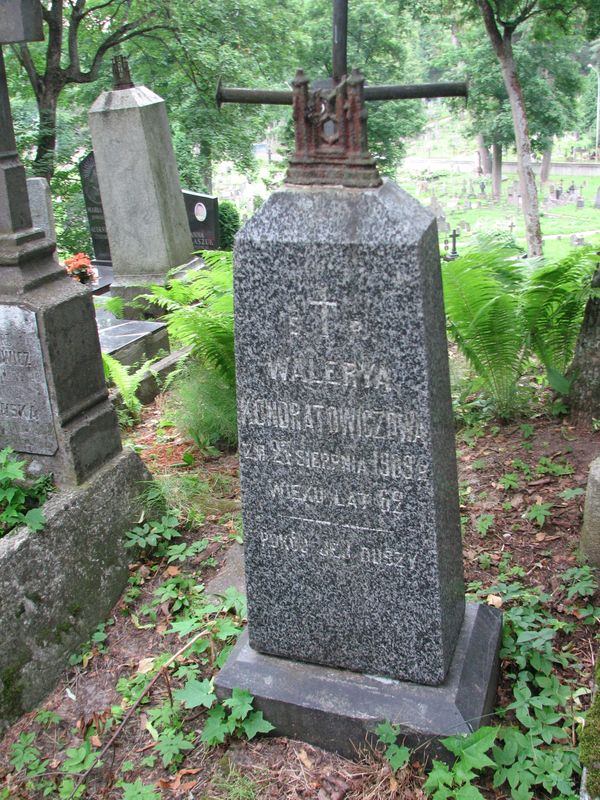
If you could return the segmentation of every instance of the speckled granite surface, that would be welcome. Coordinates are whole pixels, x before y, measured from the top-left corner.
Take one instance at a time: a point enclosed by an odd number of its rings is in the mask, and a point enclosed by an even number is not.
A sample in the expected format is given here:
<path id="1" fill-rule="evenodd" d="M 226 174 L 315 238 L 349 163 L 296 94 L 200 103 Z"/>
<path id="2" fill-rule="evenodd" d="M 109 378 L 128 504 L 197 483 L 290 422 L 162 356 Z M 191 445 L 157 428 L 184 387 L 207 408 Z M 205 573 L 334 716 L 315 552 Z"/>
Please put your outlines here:
<path id="1" fill-rule="evenodd" d="M 435 686 L 444 680 L 462 623 L 464 603 L 457 481 L 437 235 L 433 216 L 396 185 L 386 181 L 379 189 L 290 188 L 275 192 L 238 235 L 235 252 L 236 345 L 242 489 L 251 646 L 259 652 Z"/>

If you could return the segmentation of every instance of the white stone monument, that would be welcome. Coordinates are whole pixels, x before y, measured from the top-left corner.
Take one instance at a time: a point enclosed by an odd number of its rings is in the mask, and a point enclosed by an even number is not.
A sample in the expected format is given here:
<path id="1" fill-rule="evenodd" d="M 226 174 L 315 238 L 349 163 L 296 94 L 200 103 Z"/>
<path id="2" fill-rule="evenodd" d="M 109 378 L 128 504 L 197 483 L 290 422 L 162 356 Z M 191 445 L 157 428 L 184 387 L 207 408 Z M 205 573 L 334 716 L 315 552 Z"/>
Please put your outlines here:
<path id="1" fill-rule="evenodd" d="M 164 284 L 166 273 L 173 268 L 184 266 L 192 260 L 193 247 L 180 185 L 164 100 L 146 87 L 132 85 L 125 59 L 119 56 L 112 62 L 115 79 L 114 90 L 100 94 L 90 110 L 89 121 L 114 273 L 111 292 L 129 301 L 146 290 L 150 284 Z"/>

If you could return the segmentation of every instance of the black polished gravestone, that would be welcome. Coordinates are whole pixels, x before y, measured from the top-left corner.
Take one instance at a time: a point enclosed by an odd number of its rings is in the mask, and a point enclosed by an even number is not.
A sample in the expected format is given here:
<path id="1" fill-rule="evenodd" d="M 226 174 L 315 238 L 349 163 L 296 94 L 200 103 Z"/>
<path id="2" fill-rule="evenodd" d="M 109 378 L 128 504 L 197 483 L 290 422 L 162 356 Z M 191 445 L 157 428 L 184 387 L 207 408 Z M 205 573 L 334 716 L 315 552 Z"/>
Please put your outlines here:
<path id="1" fill-rule="evenodd" d="M 95 162 L 94 153 L 92 151 L 79 162 L 79 170 L 94 255 L 92 265 L 98 270 L 100 281 L 109 284 L 112 278 L 112 263 L 110 249 Z"/>
<path id="2" fill-rule="evenodd" d="M 182 190 L 193 244 L 195 251 L 205 249 L 219 249 L 220 243 L 218 209 L 218 198 L 210 195 L 198 193 L 186 189 Z"/>
<path id="3" fill-rule="evenodd" d="M 456 461 L 436 217 L 391 181 L 382 181 L 367 147 L 365 98 L 418 96 L 418 87 L 366 87 L 359 72 L 348 72 L 335 44 L 333 84 L 312 90 L 301 71 L 292 83 L 296 145 L 283 189 L 275 192 L 236 236 L 234 263 L 237 398 L 249 625 L 214 684 L 221 699 L 238 687 L 248 689 L 276 732 L 352 756 L 384 719 L 399 723 L 408 743 L 430 743 L 440 736 L 472 731 L 493 707 L 501 615 L 490 606 L 465 605 Z M 345 41 L 345 1 L 334 4 L 335 39 Z M 220 90 L 221 100 L 243 90 Z"/>

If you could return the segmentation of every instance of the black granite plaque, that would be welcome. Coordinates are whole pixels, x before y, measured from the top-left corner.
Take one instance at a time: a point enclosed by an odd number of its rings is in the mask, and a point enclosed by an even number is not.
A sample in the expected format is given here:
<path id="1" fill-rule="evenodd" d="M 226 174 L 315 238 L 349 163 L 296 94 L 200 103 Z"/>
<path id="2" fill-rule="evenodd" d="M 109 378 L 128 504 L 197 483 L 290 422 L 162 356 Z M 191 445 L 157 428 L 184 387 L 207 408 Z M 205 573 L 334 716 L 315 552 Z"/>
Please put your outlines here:
<path id="1" fill-rule="evenodd" d="M 0 447 L 10 446 L 18 452 L 43 455 L 54 455 L 58 446 L 49 396 L 35 312 L 22 306 L 14 305 L 0 305 Z"/>
<path id="2" fill-rule="evenodd" d="M 463 619 L 464 598 L 455 447 L 437 233 L 434 217 L 399 188 L 386 181 L 381 188 L 365 191 L 329 188 L 286 189 L 275 193 L 237 236 L 235 254 L 235 320 L 239 426 L 250 645 L 263 653 L 426 684 L 440 684 L 447 674 Z"/>
<path id="3" fill-rule="evenodd" d="M 111 257 L 109 243 L 96 168 L 94 154 L 93 151 L 79 162 L 79 169 L 94 253 L 95 261 L 102 263 L 111 264 Z"/>
<path id="4" fill-rule="evenodd" d="M 219 249 L 218 199 L 213 196 L 193 192 L 189 190 L 182 190 L 187 214 L 188 222 L 190 228 L 194 250 L 207 249 Z"/>

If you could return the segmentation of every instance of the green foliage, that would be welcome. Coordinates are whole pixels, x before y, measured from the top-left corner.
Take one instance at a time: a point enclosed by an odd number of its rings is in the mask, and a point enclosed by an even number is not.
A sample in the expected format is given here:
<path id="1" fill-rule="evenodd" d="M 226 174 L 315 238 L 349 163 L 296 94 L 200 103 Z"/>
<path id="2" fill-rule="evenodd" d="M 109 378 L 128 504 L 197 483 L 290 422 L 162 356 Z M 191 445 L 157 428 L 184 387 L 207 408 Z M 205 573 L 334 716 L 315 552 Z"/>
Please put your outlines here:
<path id="1" fill-rule="evenodd" d="M 590 565 L 568 568 L 561 576 L 564 582 L 562 589 L 567 592 L 567 599 L 582 598 L 592 597 L 598 589 L 598 583 L 595 575 Z"/>
<path id="2" fill-rule="evenodd" d="M 237 446 L 233 301 L 233 279 L 232 256 L 231 252 L 203 251 L 203 257 L 210 268 L 189 273 L 182 280 L 174 280 L 166 287 L 152 287 L 150 298 L 167 312 L 165 316 L 171 338 L 191 348 L 190 358 L 176 378 L 174 415 L 178 424 L 203 450 L 214 445 L 232 447 Z"/>
<path id="3" fill-rule="evenodd" d="M 434 760 L 432 769 L 423 787 L 434 800 L 443 800 L 454 797 L 458 800 L 486 800 L 479 790 L 470 783 L 482 769 L 494 766 L 494 762 L 490 759 L 487 753 L 493 745 L 498 734 L 498 729 L 491 727 L 483 727 L 468 736 L 454 736 L 441 740 L 441 744 L 455 756 L 456 760 L 451 768 L 442 762 Z"/>
<path id="4" fill-rule="evenodd" d="M 126 532 L 125 548 L 137 548 L 147 555 L 152 554 L 160 558 L 165 556 L 174 539 L 181 537 L 181 533 L 177 530 L 178 519 L 175 514 L 170 513 L 162 516 L 160 521 L 156 520 L 145 522 Z"/>
<path id="5" fill-rule="evenodd" d="M 196 364 L 190 364 L 186 372 L 181 375 L 176 385 L 176 397 L 174 410 L 178 427 L 189 435 L 201 450 L 210 452 L 210 447 L 233 448 L 237 447 L 237 419 L 236 398 L 234 387 L 225 379 L 215 371 Z"/>
<path id="6" fill-rule="evenodd" d="M 394 726 L 388 720 L 375 727 L 375 732 L 380 742 L 387 745 L 384 756 L 394 771 L 401 769 L 408 764 L 410 756 L 410 750 L 405 746 L 397 744 L 397 740 L 400 735 L 400 725 Z"/>
<path id="7" fill-rule="evenodd" d="M 143 296 L 165 310 L 165 318 L 171 338 L 191 348 L 191 356 L 206 368 L 216 371 L 229 385 L 234 386 L 235 374 L 233 325 L 233 269 L 231 252 L 203 251 L 202 255 L 209 268 L 188 272 L 184 278 L 171 280 L 166 287 L 158 286 L 151 287 L 153 293 Z"/>
<path id="8" fill-rule="evenodd" d="M 206 745 L 211 746 L 223 743 L 228 736 L 245 737 L 252 740 L 258 733 L 267 733 L 274 729 L 273 725 L 263 718 L 263 713 L 252 709 L 253 697 L 247 690 L 233 688 L 231 697 L 212 706 L 208 712 L 201 738 Z"/>
<path id="9" fill-rule="evenodd" d="M 0 537 L 4 536 L 15 527 L 21 524 L 27 525 L 30 530 L 34 532 L 42 530 L 45 523 L 44 515 L 39 506 L 45 502 L 51 489 L 51 484 L 49 476 L 43 476 L 32 484 L 26 482 L 25 469 L 26 462 L 17 460 L 14 456 L 14 450 L 9 447 L 0 450 Z"/>
<path id="10" fill-rule="evenodd" d="M 489 514 L 484 514 L 479 516 L 476 520 L 476 530 L 481 536 L 485 536 L 490 528 L 494 525 L 495 520 L 493 515 Z"/>
<path id="11" fill-rule="evenodd" d="M 135 782 L 131 783 L 123 781 L 119 781 L 117 786 L 123 790 L 121 800 L 160 800 L 161 795 L 151 786 L 143 784 L 143 782 L 138 778 Z"/>
<path id="12" fill-rule="evenodd" d="M 124 412 L 119 413 L 119 420 L 122 426 L 127 427 L 138 422 L 141 414 L 142 404 L 136 395 L 141 382 L 148 372 L 156 359 L 149 359 L 137 368 L 127 367 L 115 358 L 106 353 L 101 353 L 106 381 L 115 385 L 119 394 L 124 407 Z"/>
<path id="13" fill-rule="evenodd" d="M 81 664 L 84 670 L 94 655 L 106 653 L 107 649 L 105 643 L 108 638 L 106 630 L 107 625 L 113 625 L 115 621 L 111 619 L 104 623 L 99 624 L 89 640 L 81 649 L 80 653 L 76 653 L 70 656 L 69 663 L 74 666 Z"/>
<path id="14" fill-rule="evenodd" d="M 502 596 L 504 612 L 503 642 L 499 657 L 513 666 L 509 676 L 513 683 L 514 702 L 496 712 L 501 716 L 514 715 L 520 726 L 487 727 L 467 736 L 453 736 L 441 742 L 457 758 L 452 767 L 436 760 L 423 788 L 433 800 L 484 797 L 474 783 L 487 774 L 491 774 L 493 787 L 509 794 L 513 800 L 536 800 L 542 791 L 565 800 L 574 800 L 576 792 L 575 784 L 580 770 L 576 747 L 572 745 L 570 736 L 579 696 L 588 690 L 574 690 L 569 684 L 561 684 L 554 673 L 555 665 L 565 666 L 576 659 L 569 653 L 555 648 L 554 642 L 557 631 L 569 632 L 569 625 L 553 618 L 547 610 L 548 596 L 536 588 L 527 588 L 517 581 L 510 583 L 502 582 L 480 593 L 483 598 L 489 591 Z M 582 573 L 579 567 L 564 573 L 563 577 L 572 587 L 579 586 L 584 593 L 591 592 L 594 587 L 587 573 Z"/>
<path id="15" fill-rule="evenodd" d="M 237 208 L 230 200 L 223 200 L 219 202 L 218 211 L 220 242 L 221 251 L 232 251 L 233 249 L 235 235 L 241 226 L 240 216 Z"/>
<path id="16" fill-rule="evenodd" d="M 485 249 L 472 250 L 443 266 L 444 294 L 450 334 L 470 363 L 487 394 L 491 397 L 499 414 L 506 417 L 511 416 L 519 405 L 519 382 L 532 356 L 536 356 L 545 367 L 549 384 L 560 393 L 568 393 L 569 383 L 564 374 L 572 358 L 587 298 L 591 291 L 591 278 L 596 264 L 592 249 L 579 250 L 555 263 L 547 263 L 534 259 L 523 262 L 511 240 L 496 236 L 486 240 Z"/>
<path id="17" fill-rule="evenodd" d="M 535 521 L 542 528 L 547 518 L 551 516 L 552 503 L 535 503 L 530 506 L 526 513 L 526 518 L 530 521 Z"/>

